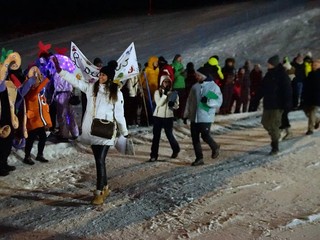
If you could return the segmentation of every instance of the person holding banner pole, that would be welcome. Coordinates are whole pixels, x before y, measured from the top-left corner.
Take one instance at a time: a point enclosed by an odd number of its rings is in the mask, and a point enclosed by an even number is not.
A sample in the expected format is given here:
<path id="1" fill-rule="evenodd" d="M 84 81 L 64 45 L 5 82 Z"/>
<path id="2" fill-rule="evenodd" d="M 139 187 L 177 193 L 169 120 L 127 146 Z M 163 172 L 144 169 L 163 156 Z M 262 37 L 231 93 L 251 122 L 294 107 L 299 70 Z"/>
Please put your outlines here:
<path id="1" fill-rule="evenodd" d="M 80 90 L 86 92 L 87 100 L 87 106 L 82 125 L 82 134 L 80 137 L 80 141 L 91 146 L 95 161 L 96 169 L 96 190 L 94 193 L 94 197 L 91 202 L 94 205 L 102 205 L 110 193 L 105 163 L 110 146 L 114 146 L 117 129 L 123 137 L 128 137 L 128 130 L 124 115 L 123 100 L 123 96 L 118 86 L 114 81 L 116 65 L 115 66 L 116 61 L 114 60 L 110 61 L 107 66 L 102 67 L 99 72 L 99 80 L 93 83 L 82 81 L 80 81 L 72 74 L 62 70 L 56 58 L 53 59 L 57 73 L 64 79 Z M 111 139 L 95 136 L 91 134 L 91 126 L 94 118 L 98 118 L 115 122 L 116 128 L 115 128 Z"/>
<path id="2" fill-rule="evenodd" d="M 82 110 L 81 125 L 83 120 L 83 119 L 85 111 L 86 111 L 86 106 L 87 102 L 86 93 L 82 92 L 81 93 L 81 102 Z M 100 69 L 103 65 L 103 61 L 98 57 L 96 57 L 93 62 L 94 65 Z M 81 130 L 82 132 L 82 129 Z"/>
<path id="3" fill-rule="evenodd" d="M 146 99 L 147 100 L 149 101 L 148 116 L 150 123 L 152 118 L 155 103 L 153 97 L 155 92 L 158 88 L 158 78 L 159 72 L 158 61 L 158 57 L 154 56 L 150 56 L 148 60 L 147 65 L 141 76 L 142 76 L 142 84 L 143 86 Z"/>

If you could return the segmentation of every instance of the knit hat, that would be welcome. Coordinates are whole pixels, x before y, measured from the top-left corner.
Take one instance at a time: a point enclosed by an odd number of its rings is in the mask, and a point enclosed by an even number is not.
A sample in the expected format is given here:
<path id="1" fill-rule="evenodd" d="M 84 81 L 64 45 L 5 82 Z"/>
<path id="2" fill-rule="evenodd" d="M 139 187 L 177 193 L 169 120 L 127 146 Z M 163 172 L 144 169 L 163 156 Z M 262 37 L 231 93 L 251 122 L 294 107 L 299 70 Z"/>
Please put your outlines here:
<path id="1" fill-rule="evenodd" d="M 115 75 L 115 70 L 117 66 L 118 65 L 113 62 L 115 61 L 110 61 L 107 66 L 103 66 L 100 70 L 100 73 L 103 73 L 107 75 L 109 80 L 113 80 Z"/>
<path id="2" fill-rule="evenodd" d="M 162 85 L 163 81 L 168 80 L 170 80 L 170 83 L 172 83 L 172 81 L 169 75 L 162 75 L 160 78 L 160 87 Z"/>
<path id="3" fill-rule="evenodd" d="M 206 78 L 210 76 L 210 74 L 209 70 L 205 67 L 201 66 L 203 67 L 201 67 L 196 71 L 198 72 L 205 76 Z"/>
<path id="4" fill-rule="evenodd" d="M 273 55 L 275 56 L 270 57 L 267 62 L 271 65 L 275 67 L 276 66 L 280 63 L 279 56 L 277 55 Z"/>

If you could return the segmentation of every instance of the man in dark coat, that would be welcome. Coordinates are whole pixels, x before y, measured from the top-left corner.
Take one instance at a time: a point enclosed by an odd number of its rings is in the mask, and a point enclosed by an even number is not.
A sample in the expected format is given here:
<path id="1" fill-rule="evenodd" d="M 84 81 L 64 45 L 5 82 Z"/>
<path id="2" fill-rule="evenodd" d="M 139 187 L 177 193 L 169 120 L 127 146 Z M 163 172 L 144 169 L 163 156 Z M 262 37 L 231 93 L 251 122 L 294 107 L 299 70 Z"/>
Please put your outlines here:
<path id="1" fill-rule="evenodd" d="M 302 95 L 302 106 L 303 110 L 308 118 L 308 131 L 305 133 L 308 135 L 313 134 L 313 130 L 319 128 L 320 119 L 317 115 L 316 117 L 317 110 L 320 105 L 320 94 L 319 96 L 320 90 L 320 59 L 317 59 L 313 61 L 312 66 L 312 70 L 309 74 L 305 81 L 304 80 Z"/>
<path id="2" fill-rule="evenodd" d="M 263 111 L 262 118 L 261 122 L 263 126 L 267 131 L 271 138 L 271 150 L 270 155 L 274 155 L 278 153 L 279 149 L 280 127 L 282 114 L 284 110 L 290 110 L 292 106 L 292 93 L 291 82 L 289 77 L 284 68 L 280 63 L 278 54 L 268 59 L 268 70 L 262 81 L 261 87 L 258 93 L 258 99 L 263 98 Z"/>

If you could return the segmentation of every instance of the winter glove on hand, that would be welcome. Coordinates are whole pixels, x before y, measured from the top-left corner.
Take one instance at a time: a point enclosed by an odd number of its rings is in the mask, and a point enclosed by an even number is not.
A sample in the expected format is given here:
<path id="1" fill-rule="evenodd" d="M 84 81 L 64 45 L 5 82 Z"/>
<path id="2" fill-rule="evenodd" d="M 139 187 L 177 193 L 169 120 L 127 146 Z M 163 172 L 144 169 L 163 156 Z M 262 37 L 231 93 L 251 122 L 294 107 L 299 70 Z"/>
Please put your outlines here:
<path id="1" fill-rule="evenodd" d="M 202 104 L 203 103 L 207 103 L 208 98 L 205 96 L 204 95 L 201 99 Z"/>
<path id="2" fill-rule="evenodd" d="M 57 73 L 60 73 L 62 70 L 59 63 L 57 58 L 54 56 L 52 59 L 56 69 Z"/>
<path id="3" fill-rule="evenodd" d="M 173 107 L 174 106 L 174 102 L 173 101 L 169 101 L 168 104 L 169 107 Z"/>
<path id="4" fill-rule="evenodd" d="M 166 95 L 168 94 L 168 90 L 167 89 L 163 89 L 163 94 Z"/>

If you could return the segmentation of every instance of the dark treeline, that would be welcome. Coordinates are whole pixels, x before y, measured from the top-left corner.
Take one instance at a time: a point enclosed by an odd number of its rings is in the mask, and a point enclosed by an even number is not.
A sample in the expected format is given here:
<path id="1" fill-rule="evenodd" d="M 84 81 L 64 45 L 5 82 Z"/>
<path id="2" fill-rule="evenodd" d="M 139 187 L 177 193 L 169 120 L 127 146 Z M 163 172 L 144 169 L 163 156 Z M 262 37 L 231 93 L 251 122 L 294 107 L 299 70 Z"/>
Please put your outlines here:
<path id="1" fill-rule="evenodd" d="M 2 11 L 0 18 L 2 23 L 0 41 L 23 36 L 29 34 L 52 29 L 99 19 L 114 17 L 121 17 L 130 15 L 157 14 L 167 11 L 186 10 L 186 9 L 204 7 L 208 6 L 225 4 L 241 1 L 229 0 L 142 0 L 138 1 L 126 0 L 118 0 L 114 1 L 106 0 L 59 0 L 42 2 L 28 1 L 12 0 L 3 2 L 1 7 Z"/>

